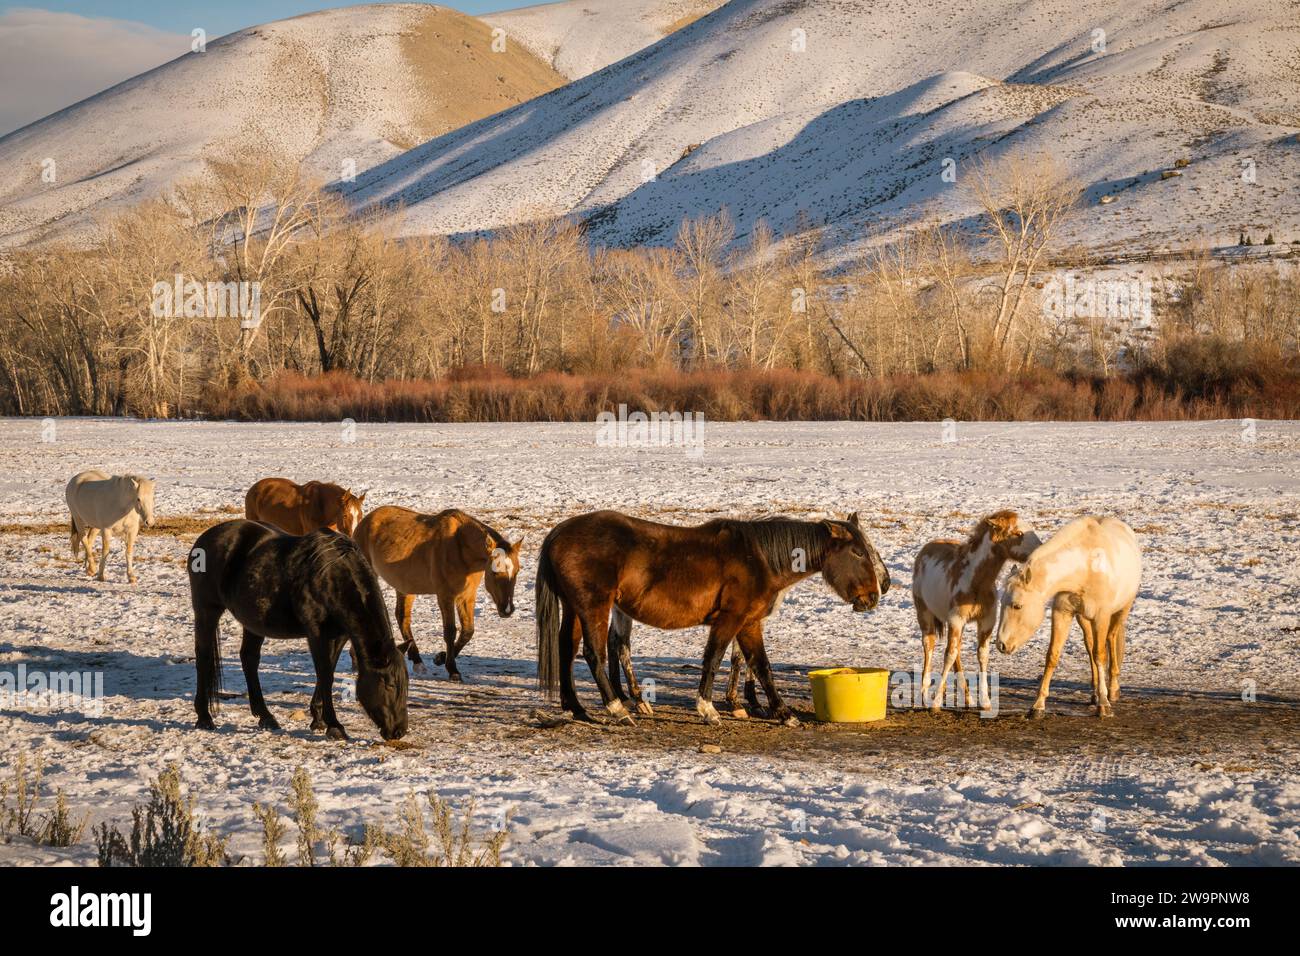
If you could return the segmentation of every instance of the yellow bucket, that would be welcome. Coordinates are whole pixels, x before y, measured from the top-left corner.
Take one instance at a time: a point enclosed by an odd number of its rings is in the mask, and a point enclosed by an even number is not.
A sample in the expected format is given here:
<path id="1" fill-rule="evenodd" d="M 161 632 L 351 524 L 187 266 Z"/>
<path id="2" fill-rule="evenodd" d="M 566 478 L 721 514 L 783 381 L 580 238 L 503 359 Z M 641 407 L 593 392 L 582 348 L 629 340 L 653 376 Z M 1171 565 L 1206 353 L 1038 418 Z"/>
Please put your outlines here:
<path id="1" fill-rule="evenodd" d="M 812 671 L 808 674 L 811 683 L 814 708 L 817 719 L 824 722 L 869 722 L 885 718 L 888 698 L 888 688 L 891 671 L 887 669 L 842 667 Z"/>

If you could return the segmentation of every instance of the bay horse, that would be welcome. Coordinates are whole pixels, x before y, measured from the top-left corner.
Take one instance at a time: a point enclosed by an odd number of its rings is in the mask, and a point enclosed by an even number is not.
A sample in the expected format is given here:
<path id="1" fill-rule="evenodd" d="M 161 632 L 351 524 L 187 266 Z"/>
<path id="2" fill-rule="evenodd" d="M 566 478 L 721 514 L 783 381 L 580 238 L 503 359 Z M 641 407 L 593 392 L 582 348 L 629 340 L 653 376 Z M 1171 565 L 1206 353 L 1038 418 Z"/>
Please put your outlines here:
<path id="1" fill-rule="evenodd" d="M 776 689 L 762 638 L 764 620 L 774 611 L 786 589 L 819 572 L 837 595 L 857 611 L 873 610 L 890 584 L 887 569 L 861 529 L 856 513 L 845 520 L 804 521 L 782 518 L 751 521 L 716 519 L 694 527 L 660 524 L 607 510 L 572 517 L 553 528 L 541 547 L 536 583 L 538 683 L 549 698 L 559 692 L 562 706 L 580 720 L 592 720 L 574 693 L 572 670 L 580 639 L 592 648 L 588 659 L 605 707 L 619 722 L 632 723 L 632 717 L 614 692 L 607 671 L 609 622 L 614 606 L 630 619 L 668 630 L 707 624 L 709 630 L 696 709 L 706 723 L 721 722 L 711 699 L 714 676 L 723 654 L 734 639 L 766 692 L 775 719 L 790 726 L 799 723 Z"/>
<path id="2" fill-rule="evenodd" d="M 84 569 L 88 575 L 96 575 L 96 565 L 93 547 L 94 532 L 100 531 L 101 550 L 97 576 L 99 581 L 105 581 L 106 567 L 113 535 L 125 535 L 127 579 L 133 585 L 137 580 L 132 559 L 141 521 L 148 527 L 154 524 L 154 480 L 134 475 L 110 476 L 98 470 L 88 470 L 75 475 L 66 486 L 65 497 L 71 515 L 70 540 L 74 560 L 84 551 Z"/>
<path id="3" fill-rule="evenodd" d="M 513 542 L 482 521 L 456 508 L 428 515 L 396 506 L 383 506 L 365 515 L 352 536 L 380 577 L 396 590 L 395 616 L 415 671 L 425 671 L 411 627 L 411 613 L 415 595 L 435 594 L 442 621 L 446 650 L 435 657 L 435 665 L 445 664 L 450 681 L 462 682 L 456 659 L 475 633 L 475 596 L 482 581 L 501 618 L 514 614 L 514 587 L 520 567 L 521 538 Z M 457 637 L 457 619 L 461 630 Z"/>
<path id="4" fill-rule="evenodd" d="M 912 587 L 915 611 L 922 636 L 923 652 L 920 703 L 923 707 L 930 681 L 932 656 L 937 636 L 946 632 L 947 642 L 941 673 L 931 709 L 940 710 L 949 673 L 955 668 L 967 708 L 971 703 L 970 687 L 966 684 L 960 657 L 963 630 L 970 621 L 976 622 L 979 673 L 978 696 L 981 709 L 989 709 L 988 662 L 998 609 L 997 582 L 1007 561 L 1023 562 L 1041 543 L 1036 534 L 1021 522 L 1015 511 L 1004 510 L 982 517 L 965 541 L 933 540 L 921 548 L 915 560 Z"/>
<path id="5" fill-rule="evenodd" d="M 350 536 L 361 519 L 366 490 L 357 495 L 337 484 L 312 481 L 299 485 L 289 479 L 269 476 L 258 481 L 245 494 L 245 515 L 247 519 L 270 524 L 290 534 L 303 535 L 325 527 Z"/>
<path id="6" fill-rule="evenodd" d="M 1011 578 L 1004 595 L 997 641 L 999 650 L 1010 655 L 1034 634 L 1043 618 L 1046 602 L 1051 601 L 1051 635 L 1038 694 L 1028 717 L 1043 718 L 1051 680 L 1073 618 L 1079 624 L 1090 661 L 1096 717 L 1113 717 L 1111 704 L 1118 700 L 1127 621 L 1138 592 L 1141 574 L 1141 556 L 1135 533 L 1126 523 L 1113 517 L 1084 517 L 1071 522 L 1031 553 L 1023 568 Z"/>
<path id="7" fill-rule="evenodd" d="M 195 623 L 195 653 L 198 682 L 195 703 L 198 729 L 214 729 L 211 713 L 217 708 L 221 676 L 219 620 L 227 610 L 243 628 L 240 658 L 248 689 L 250 709 L 263 729 L 280 730 L 263 697 L 257 670 L 265 639 L 306 639 L 315 665 L 316 685 L 311 704 L 312 730 L 325 730 L 331 739 L 348 739 L 334 709 L 332 689 L 335 667 L 343 646 L 349 643 L 358 669 L 356 688 L 358 701 L 386 740 L 401 738 L 407 730 L 407 672 L 401 649 L 394 641 L 380 585 L 373 569 L 352 541 L 338 532 L 323 529 L 298 537 L 257 522 L 237 518 L 211 527 L 200 535 L 191 551 L 188 572 Z"/>

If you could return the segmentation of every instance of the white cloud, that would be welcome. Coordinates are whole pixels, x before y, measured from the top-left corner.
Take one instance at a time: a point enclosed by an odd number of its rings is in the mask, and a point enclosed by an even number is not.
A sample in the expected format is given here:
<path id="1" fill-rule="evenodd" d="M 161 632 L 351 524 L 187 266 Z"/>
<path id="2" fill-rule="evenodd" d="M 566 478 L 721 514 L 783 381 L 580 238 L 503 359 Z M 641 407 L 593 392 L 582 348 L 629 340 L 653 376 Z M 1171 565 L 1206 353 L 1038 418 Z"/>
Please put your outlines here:
<path id="1" fill-rule="evenodd" d="M 17 7 L 0 13 L 0 136 L 183 54 L 190 50 L 190 37 L 161 31 L 141 23 L 118 19 L 85 17 L 73 14 Z"/>

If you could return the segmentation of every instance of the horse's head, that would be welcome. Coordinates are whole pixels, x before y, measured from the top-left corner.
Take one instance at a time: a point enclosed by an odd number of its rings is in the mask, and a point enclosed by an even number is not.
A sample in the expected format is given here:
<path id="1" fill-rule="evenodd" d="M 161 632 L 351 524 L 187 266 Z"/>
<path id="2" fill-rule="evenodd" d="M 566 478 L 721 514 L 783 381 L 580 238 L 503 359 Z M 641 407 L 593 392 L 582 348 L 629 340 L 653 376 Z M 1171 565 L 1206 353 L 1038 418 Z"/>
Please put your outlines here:
<path id="1" fill-rule="evenodd" d="M 1037 582 L 1032 566 L 1028 564 L 1012 575 L 1002 596 L 1001 607 L 997 633 L 997 644 L 999 651 L 1010 654 L 1024 644 L 1035 632 L 1042 621 L 1047 595 L 1036 587 Z"/>
<path id="2" fill-rule="evenodd" d="M 407 714 L 408 677 L 402 650 L 393 642 L 387 639 L 382 645 L 386 660 L 379 664 L 360 662 L 356 685 L 358 702 L 376 725 L 385 740 L 399 739 L 405 735 L 408 727 Z"/>
<path id="3" fill-rule="evenodd" d="M 354 495 L 351 490 L 345 489 L 339 499 L 337 517 L 331 526 L 349 536 L 353 534 L 363 515 L 363 504 L 368 490 L 364 490 L 358 495 Z"/>
<path id="4" fill-rule="evenodd" d="M 975 532 L 976 537 L 987 536 L 995 554 L 1004 560 L 1023 562 L 1042 543 L 1036 534 L 1022 521 L 1014 511 L 1004 510 L 989 515 L 982 519 Z"/>
<path id="5" fill-rule="evenodd" d="M 827 520 L 823 523 L 830 535 L 821 570 L 823 578 L 842 599 L 851 603 L 855 611 L 868 611 L 876 607 L 882 594 L 888 591 L 891 583 L 887 568 L 861 528 L 858 514 L 855 512 L 842 521 Z"/>
<path id="6" fill-rule="evenodd" d="M 152 527 L 154 523 L 154 502 L 155 480 L 136 476 L 130 476 L 130 482 L 135 492 L 135 497 L 132 507 L 140 516 L 147 527 Z"/>
<path id="7" fill-rule="evenodd" d="M 517 577 L 520 567 L 520 552 L 523 538 L 519 539 L 505 547 L 497 546 L 490 537 L 488 543 L 489 550 L 484 570 L 484 581 L 487 592 L 494 602 L 500 617 L 510 617 L 514 612 L 515 608 L 513 596 Z"/>

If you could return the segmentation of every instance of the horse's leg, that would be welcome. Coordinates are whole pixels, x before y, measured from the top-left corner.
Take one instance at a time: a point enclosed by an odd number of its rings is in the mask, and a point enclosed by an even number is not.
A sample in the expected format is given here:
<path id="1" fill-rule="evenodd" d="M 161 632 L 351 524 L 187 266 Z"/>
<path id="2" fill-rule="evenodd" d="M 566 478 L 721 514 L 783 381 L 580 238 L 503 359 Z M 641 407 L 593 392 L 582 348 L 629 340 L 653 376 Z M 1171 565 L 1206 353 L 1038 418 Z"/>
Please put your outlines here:
<path id="1" fill-rule="evenodd" d="M 456 610 L 454 600 L 440 592 L 436 595 L 442 624 L 445 648 L 445 652 L 439 652 L 435 657 L 435 664 L 445 665 L 448 671 L 449 679 L 453 681 L 460 681 L 459 674 L 453 674 L 454 664 L 454 654 L 456 642 Z"/>
<path id="2" fill-rule="evenodd" d="M 110 530 L 106 527 L 101 530 L 101 555 L 99 563 L 98 576 L 98 580 L 102 582 L 106 580 L 106 568 L 111 542 Z"/>
<path id="3" fill-rule="evenodd" d="M 332 692 L 334 668 L 345 641 L 341 639 L 329 639 L 319 634 L 309 634 L 308 641 L 316 671 L 317 681 L 312 703 L 313 717 L 312 729 L 320 729 L 317 725 L 318 720 L 323 726 L 329 738 L 340 740 L 349 739 L 335 712 Z"/>
<path id="4" fill-rule="evenodd" d="M 735 625 L 731 620 L 724 620 L 713 624 L 710 629 L 702 664 L 702 672 L 696 708 L 701 717 L 709 724 L 717 725 L 722 722 L 712 702 L 712 686 L 723 655 L 733 639 Z"/>
<path id="5" fill-rule="evenodd" d="M 1095 707 L 1097 703 L 1096 689 L 1098 678 L 1094 634 L 1091 621 L 1083 617 L 1082 613 L 1076 613 L 1075 617 L 1083 636 L 1083 643 L 1089 660 L 1091 684 L 1093 688 L 1090 699 L 1090 704 Z"/>
<path id="6" fill-rule="evenodd" d="M 946 624 L 947 640 L 941 674 L 935 689 L 935 695 L 931 703 L 930 708 L 933 713 L 937 713 L 941 710 L 946 691 L 946 684 L 949 676 L 959 656 L 962 633 L 965 622 L 959 618 L 950 618 Z"/>
<path id="7" fill-rule="evenodd" d="M 959 641 L 956 655 L 954 662 L 955 682 L 960 684 L 963 694 L 963 704 L 965 709 L 970 709 L 972 705 L 972 697 L 968 682 L 965 677 L 964 671 L 960 655 L 961 651 L 961 646 Z"/>
<path id="8" fill-rule="evenodd" d="M 224 609 L 219 606 L 210 608 L 195 608 L 195 655 L 197 675 L 197 686 L 194 702 L 197 719 L 195 726 L 199 729 L 215 729 L 209 706 L 209 700 L 213 695 L 213 689 L 218 686 L 219 672 L 219 622 Z"/>
<path id="9" fill-rule="evenodd" d="M 996 611 L 978 622 L 977 639 L 978 673 L 978 696 L 980 709 L 986 711 L 991 709 L 988 669 L 990 655 L 996 622 Z"/>
<path id="10" fill-rule="evenodd" d="M 748 719 L 749 714 L 740 703 L 738 697 L 739 686 L 742 674 L 745 670 L 743 653 L 737 641 L 733 645 L 729 671 L 728 687 L 725 699 L 727 708 L 733 717 L 740 719 Z"/>
<path id="11" fill-rule="evenodd" d="M 914 694 L 913 704 L 922 707 L 927 706 L 926 698 L 929 687 L 934 647 L 941 627 L 937 618 L 927 610 L 919 606 L 916 610 L 919 625 L 922 633 L 923 655 L 923 662 L 919 692 Z"/>
<path id="12" fill-rule="evenodd" d="M 581 637 L 577 618 L 572 608 L 562 601 L 561 623 L 558 639 L 558 662 L 561 706 L 578 720 L 591 721 L 590 717 L 578 699 L 574 686 L 572 669 Z"/>
<path id="13" fill-rule="evenodd" d="M 97 566 L 93 549 L 94 545 L 95 529 L 88 527 L 82 529 L 81 545 L 85 558 L 85 571 L 90 576 L 95 576 L 97 572 Z"/>
<path id="14" fill-rule="evenodd" d="M 459 625 L 459 634 L 448 656 L 447 664 L 450 679 L 462 683 L 463 679 L 458 669 L 457 660 L 460 654 L 472 638 L 475 631 L 475 591 L 460 594 L 456 600 L 456 612 Z"/>
<path id="15" fill-rule="evenodd" d="M 762 634 L 762 621 L 744 627 L 737 635 L 736 639 L 745 655 L 749 670 L 755 674 L 762 685 L 768 700 L 773 718 L 786 726 L 795 727 L 799 726 L 799 722 L 790 709 L 784 702 L 776 688 L 769 659 L 766 654 Z"/>
<path id="16" fill-rule="evenodd" d="M 1044 668 L 1037 697 L 1028 715 L 1032 719 L 1045 717 L 1045 703 L 1050 690 L 1051 679 L 1059 660 L 1062 648 L 1068 635 L 1073 613 L 1067 608 L 1054 606 L 1052 612 L 1051 635 L 1047 651 Z"/>
<path id="17" fill-rule="evenodd" d="M 1095 676 L 1094 691 L 1097 702 L 1096 717 L 1108 718 L 1113 716 L 1108 693 L 1107 678 L 1109 655 L 1110 615 L 1093 621 L 1093 637 L 1095 664 L 1094 668 Z"/>
<path id="18" fill-rule="evenodd" d="M 427 670 L 419 653 L 417 643 L 414 637 L 411 625 L 412 608 L 414 601 L 414 595 L 397 592 L 395 602 L 395 616 L 399 625 L 399 630 L 403 638 L 407 643 L 407 656 L 411 660 L 413 673 L 424 674 Z"/>
<path id="19" fill-rule="evenodd" d="M 634 671 L 631 650 L 632 619 L 616 608 L 611 618 L 610 633 L 610 648 L 611 658 L 617 657 L 617 661 L 627 681 L 630 700 L 634 703 L 634 710 L 639 714 L 646 716 L 653 716 L 653 708 L 650 702 L 644 700 L 641 686 L 636 677 Z"/>
<path id="20" fill-rule="evenodd" d="M 138 532 L 138 528 L 132 528 L 128 527 L 126 534 L 126 562 L 128 582 L 132 584 L 137 583 L 137 577 L 134 571 L 133 558 L 133 553 L 136 539 Z"/>
<path id="21" fill-rule="evenodd" d="M 244 628 L 240 652 L 240 658 L 248 691 L 251 712 L 259 721 L 259 726 L 263 729 L 276 731 L 280 730 L 280 726 L 271 713 L 264 700 L 258 671 L 261 649 L 265 639 Z"/>
<path id="22" fill-rule="evenodd" d="M 608 674 L 608 633 L 612 602 L 602 605 L 578 610 L 578 618 L 582 626 L 584 643 L 592 649 L 596 660 L 593 675 L 607 710 L 618 723 L 633 725 L 634 721 L 623 702 L 614 693 Z"/>
<path id="23" fill-rule="evenodd" d="M 1120 675 L 1125 644 L 1127 618 L 1133 606 L 1132 602 L 1114 615 L 1111 622 L 1110 641 L 1109 699 L 1112 704 L 1120 698 Z"/>

